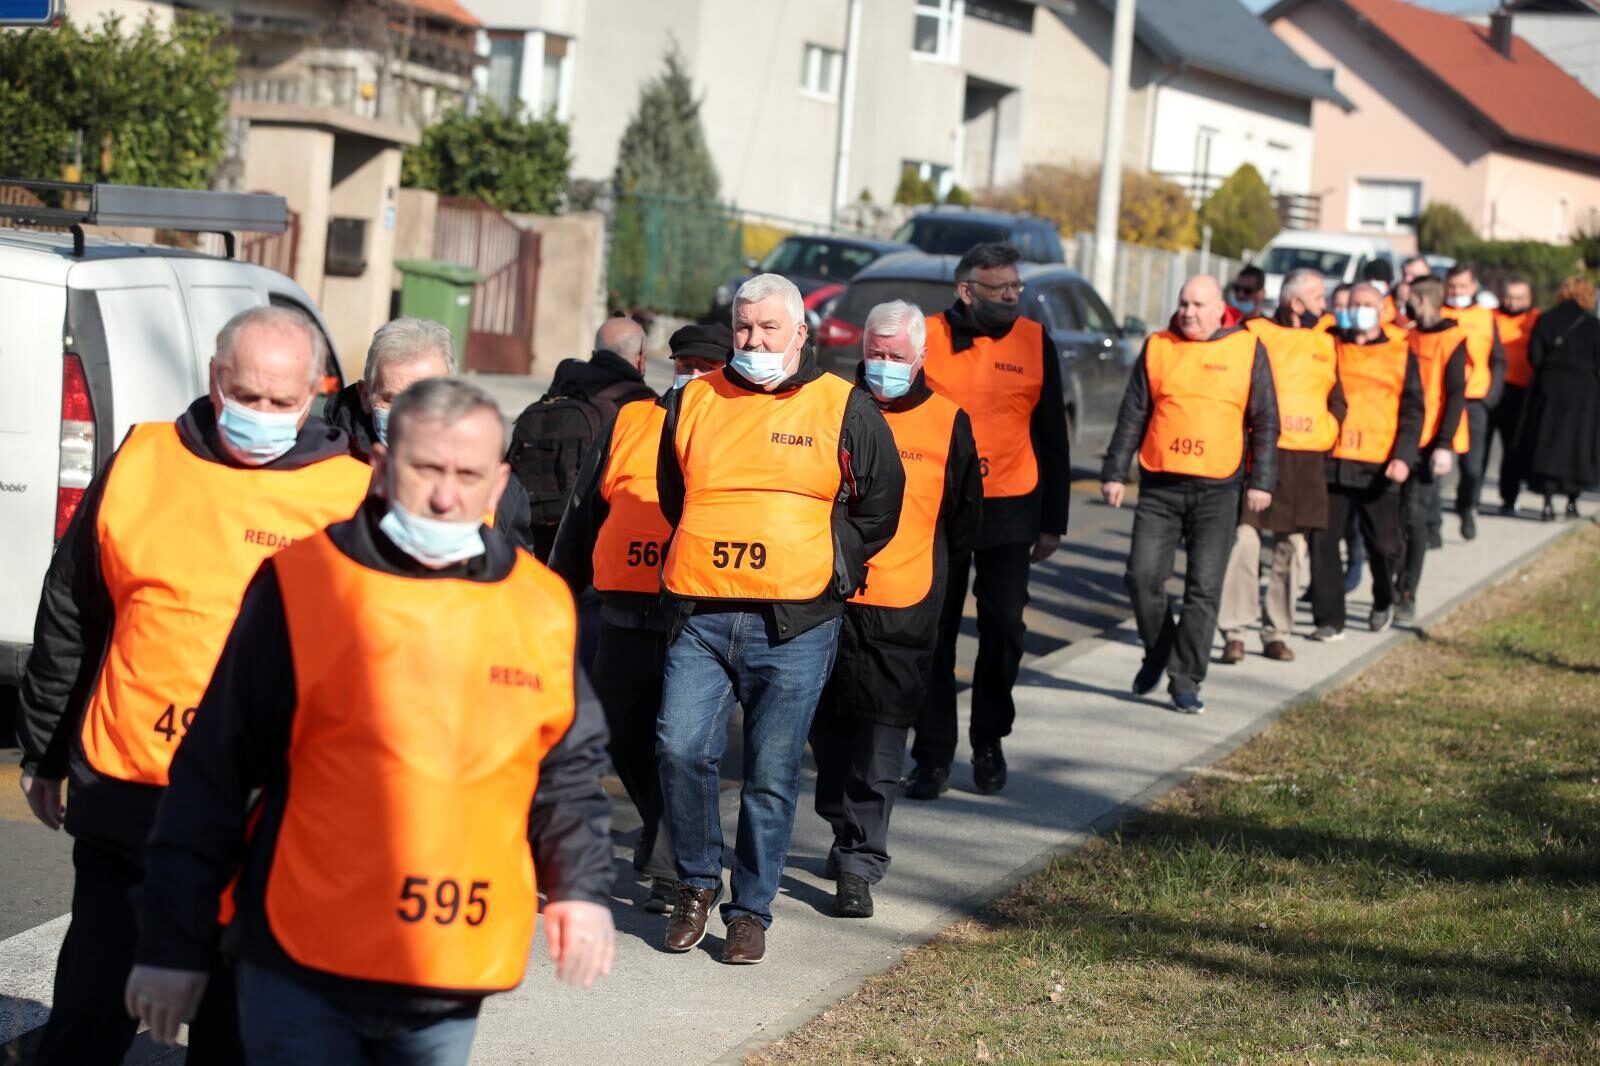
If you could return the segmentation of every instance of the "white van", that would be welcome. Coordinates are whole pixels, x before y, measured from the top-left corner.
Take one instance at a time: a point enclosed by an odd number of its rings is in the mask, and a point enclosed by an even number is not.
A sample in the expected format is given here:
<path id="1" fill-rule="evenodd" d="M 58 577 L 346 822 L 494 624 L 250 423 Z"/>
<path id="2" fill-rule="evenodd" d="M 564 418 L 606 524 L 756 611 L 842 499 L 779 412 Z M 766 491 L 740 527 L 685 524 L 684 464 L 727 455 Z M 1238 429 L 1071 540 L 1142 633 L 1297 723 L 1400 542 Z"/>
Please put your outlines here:
<path id="1" fill-rule="evenodd" d="M 1389 260 L 1395 277 L 1399 277 L 1401 259 L 1388 239 L 1364 235 L 1311 231 L 1282 230 L 1267 243 L 1251 263 L 1266 273 L 1266 305 L 1269 311 L 1276 306 L 1280 286 L 1284 277 L 1295 270 L 1306 268 L 1319 270 L 1331 286 L 1339 284 L 1350 284 L 1360 280 L 1368 263 L 1376 259 Z"/>
<path id="2" fill-rule="evenodd" d="M 326 327 L 309 296 L 291 279 L 261 266 L 168 248 L 24 229 L 0 229 L 0 561 L 0 687 L 19 682 L 30 647 L 42 582 L 55 547 L 87 485 L 135 422 L 174 419 L 208 388 L 208 367 L 219 328 L 239 310 L 268 304 L 292 307 L 307 313 L 327 337 Z M 329 374 L 340 373 L 330 345 Z"/>

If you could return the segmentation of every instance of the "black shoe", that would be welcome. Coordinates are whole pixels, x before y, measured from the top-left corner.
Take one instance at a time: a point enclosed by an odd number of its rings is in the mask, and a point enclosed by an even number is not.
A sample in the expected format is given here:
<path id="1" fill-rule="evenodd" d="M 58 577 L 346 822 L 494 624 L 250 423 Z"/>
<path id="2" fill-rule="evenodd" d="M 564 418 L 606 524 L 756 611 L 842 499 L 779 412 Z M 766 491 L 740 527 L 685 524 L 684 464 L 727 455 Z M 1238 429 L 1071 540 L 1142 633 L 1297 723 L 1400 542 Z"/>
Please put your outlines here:
<path id="1" fill-rule="evenodd" d="M 1398 622 L 1407 623 L 1414 621 L 1415 617 L 1415 604 L 1414 597 L 1404 594 L 1396 599 L 1393 606 L 1394 621 Z"/>
<path id="2" fill-rule="evenodd" d="M 650 891 L 642 906 L 643 912 L 655 914 L 669 914 L 673 911 L 677 896 L 679 883 L 676 879 L 656 876 L 652 878 Z"/>
<path id="3" fill-rule="evenodd" d="M 1192 715 L 1198 715 L 1204 713 L 1205 707 L 1197 691 L 1193 692 L 1171 692 L 1171 699 L 1174 709 L 1180 713 Z"/>
<path id="4" fill-rule="evenodd" d="M 1498 510 L 1499 515 L 1505 517 L 1514 517 L 1517 512 L 1516 507 L 1514 503 L 1507 502 L 1501 504 Z"/>
<path id="5" fill-rule="evenodd" d="M 849 873 L 840 873 L 838 880 L 834 910 L 834 916 L 844 918 L 871 918 L 874 912 L 874 906 L 868 882 L 860 876 Z"/>
<path id="6" fill-rule="evenodd" d="M 1569 499 L 1565 511 L 1565 517 L 1568 519 L 1576 519 L 1581 517 L 1576 499 Z"/>
<path id="7" fill-rule="evenodd" d="M 1553 522 L 1556 517 L 1553 501 L 1547 498 L 1543 505 L 1540 516 L 1540 520 L 1544 522 Z"/>
<path id="8" fill-rule="evenodd" d="M 1165 664 L 1147 656 L 1143 661 L 1132 685 L 1132 690 L 1135 695 L 1144 696 L 1152 692 L 1160 682 L 1164 669 Z"/>
<path id="9" fill-rule="evenodd" d="M 1475 539 L 1477 530 L 1474 510 L 1467 510 L 1460 513 L 1460 529 L 1463 539 L 1470 542 Z"/>
<path id="10" fill-rule="evenodd" d="M 1443 548 L 1442 533 L 1438 531 L 1429 530 L 1427 534 L 1427 547 L 1431 550 L 1439 550 Z"/>
<path id="11" fill-rule="evenodd" d="M 908 798 L 918 800 L 933 800 L 948 790 L 949 766 L 935 767 L 918 764 L 907 779 L 906 794 Z"/>
<path id="12" fill-rule="evenodd" d="M 974 785 L 977 791 L 982 794 L 994 794 L 1002 790 L 1007 780 L 1007 766 L 999 740 L 975 748 L 972 761 Z"/>

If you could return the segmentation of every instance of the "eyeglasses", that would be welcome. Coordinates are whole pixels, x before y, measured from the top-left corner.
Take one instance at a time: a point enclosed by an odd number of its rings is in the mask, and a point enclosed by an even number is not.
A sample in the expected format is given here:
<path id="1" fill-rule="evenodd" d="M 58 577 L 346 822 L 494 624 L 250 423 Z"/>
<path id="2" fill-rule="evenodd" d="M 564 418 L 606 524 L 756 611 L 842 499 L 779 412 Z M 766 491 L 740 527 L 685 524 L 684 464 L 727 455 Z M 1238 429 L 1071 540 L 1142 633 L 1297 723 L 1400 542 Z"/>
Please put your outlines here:
<path id="1" fill-rule="evenodd" d="M 1259 291 L 1255 288 L 1240 286 L 1234 286 L 1232 291 L 1235 296 L 1244 299 L 1253 299 Z"/>
<path id="2" fill-rule="evenodd" d="M 999 295 L 1004 295 L 1008 294 L 1020 296 L 1024 290 L 1024 284 L 1020 282 L 993 285 L 970 279 L 966 284 L 987 294 L 992 293 Z"/>

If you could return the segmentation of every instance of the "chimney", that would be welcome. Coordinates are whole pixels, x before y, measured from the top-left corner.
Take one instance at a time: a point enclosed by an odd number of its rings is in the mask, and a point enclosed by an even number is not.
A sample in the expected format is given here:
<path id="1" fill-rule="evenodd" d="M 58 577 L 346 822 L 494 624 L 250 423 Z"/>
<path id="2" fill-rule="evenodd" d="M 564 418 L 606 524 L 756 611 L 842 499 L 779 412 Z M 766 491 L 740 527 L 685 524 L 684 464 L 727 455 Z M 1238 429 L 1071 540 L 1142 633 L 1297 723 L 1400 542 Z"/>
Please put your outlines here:
<path id="1" fill-rule="evenodd" d="M 1490 43 L 1495 50 L 1508 59 L 1512 58 L 1512 14 L 1503 6 L 1490 15 Z"/>

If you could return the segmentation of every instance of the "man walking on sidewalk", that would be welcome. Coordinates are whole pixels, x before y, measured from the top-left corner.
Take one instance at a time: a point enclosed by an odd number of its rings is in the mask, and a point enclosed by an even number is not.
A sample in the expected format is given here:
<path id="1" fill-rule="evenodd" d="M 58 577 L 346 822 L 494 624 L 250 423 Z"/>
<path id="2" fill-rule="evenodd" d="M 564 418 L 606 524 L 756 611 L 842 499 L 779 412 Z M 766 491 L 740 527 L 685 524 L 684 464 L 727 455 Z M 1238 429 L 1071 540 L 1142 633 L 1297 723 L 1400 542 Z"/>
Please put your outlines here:
<path id="1" fill-rule="evenodd" d="M 889 865 L 888 824 L 899 786 L 907 731 L 923 707 L 932 670 L 949 560 L 970 551 L 979 531 L 982 485 L 969 418 L 953 403 L 929 390 L 923 372 L 926 330 L 922 311 L 902 300 L 873 307 L 864 324 L 864 358 L 857 383 L 871 392 L 893 433 L 907 475 L 899 528 L 887 547 L 869 560 L 865 587 L 846 604 L 837 660 L 812 728 L 811 743 L 817 766 L 815 809 L 834 829 L 827 870 L 837 876 L 835 915 L 862 919 L 874 913 L 870 887 L 882 879 Z"/>
<path id="2" fill-rule="evenodd" d="M 1460 263 L 1448 272 L 1445 283 L 1445 305 L 1441 310 L 1442 317 L 1457 322 L 1467 337 L 1467 359 L 1465 393 L 1468 434 L 1468 449 L 1461 458 L 1455 508 L 1460 520 L 1462 538 L 1470 541 L 1476 537 L 1476 519 L 1486 467 L 1490 441 L 1490 415 L 1499 402 L 1505 378 L 1506 357 L 1498 330 L 1495 311 L 1477 302 L 1479 284 L 1471 268 Z"/>
<path id="3" fill-rule="evenodd" d="M 721 909 L 728 930 L 721 959 L 730 964 L 761 963 L 795 816 L 803 751 L 818 699 L 833 665 L 844 602 L 864 586 L 867 562 L 892 540 L 900 514 L 905 475 L 893 437 L 870 394 L 821 369 L 807 349 L 803 299 L 791 281 L 765 273 L 743 283 L 734 299 L 734 351 L 728 368 L 689 383 L 669 396 L 656 469 L 660 510 L 674 531 L 661 576 L 674 610 L 657 736 L 663 795 L 680 884 L 664 943 L 669 952 L 688 952 L 703 939 L 710 908 L 721 894 L 724 851 L 719 804 L 719 765 L 736 701 L 744 710 L 744 776 L 729 901 Z"/>
<path id="4" fill-rule="evenodd" d="M 1049 336 L 1037 322 L 1021 315 L 1020 253 L 1010 244 L 979 244 L 967 252 L 956 268 L 956 303 L 927 321 L 926 381 L 933 390 L 968 412 L 979 453 L 984 495 L 982 525 L 974 551 L 953 557 L 943 606 L 937 658 L 925 708 L 917 726 L 912 752 L 916 765 L 908 784 L 908 798 L 931 800 L 946 790 L 958 743 L 955 674 L 955 655 L 970 575 L 974 570 L 979 648 L 973 676 L 969 729 L 974 787 L 983 794 L 1001 791 L 1008 775 L 1001 741 L 1012 731 L 1016 710 L 1012 692 L 1022 658 L 1030 568 L 1053 555 L 1067 526 L 1071 468 L 1059 356 Z"/>
<path id="5" fill-rule="evenodd" d="M 1504 282 L 1499 307 L 1495 312 L 1496 328 L 1506 356 L 1505 382 L 1499 401 L 1490 414 L 1490 430 L 1500 440 L 1499 490 L 1502 502 L 1500 514 L 1514 515 L 1523 475 L 1520 466 L 1517 441 L 1527 390 L 1533 379 L 1533 370 L 1529 357 L 1530 342 L 1541 312 L 1534 307 L 1531 285 L 1524 277 L 1513 275 Z"/>
<path id="6" fill-rule="evenodd" d="M 1270 532 L 1274 541 L 1261 635 L 1266 658 L 1286 662 L 1295 658 L 1286 641 L 1293 628 L 1295 606 L 1306 566 L 1308 532 L 1328 528 L 1328 503 L 1323 461 L 1337 434 L 1338 424 L 1328 405 L 1338 390 L 1333 337 L 1318 326 L 1325 309 L 1325 283 L 1319 271 L 1297 269 L 1284 278 L 1275 317 L 1248 320 L 1245 327 L 1260 340 L 1270 362 L 1278 405 L 1280 432 L 1277 444 L 1277 480 L 1270 507 L 1262 513 L 1242 510 L 1223 588 L 1219 619 L 1225 644 L 1221 661 L 1229 665 L 1244 660 L 1246 627 L 1263 616 L 1259 575 L 1262 535 Z"/>
<path id="7" fill-rule="evenodd" d="M 1199 274 L 1181 289 L 1176 331 L 1163 331 L 1150 337 L 1132 371 L 1102 472 L 1102 496 L 1113 508 L 1123 505 L 1130 464 L 1137 452 L 1141 476 L 1126 582 L 1146 656 L 1132 687 L 1141 696 L 1153 690 L 1166 670 L 1174 708 L 1185 714 L 1203 713 L 1200 687 L 1206 675 L 1225 567 L 1233 542 L 1242 485 L 1247 509 L 1258 514 L 1269 508 L 1277 476 L 1278 409 L 1269 360 L 1257 337 L 1242 327 L 1223 329 L 1223 298 L 1215 278 Z M 1181 622 L 1171 618 L 1165 587 L 1180 542 L 1188 553 Z"/>
<path id="8" fill-rule="evenodd" d="M 1343 631 L 1347 585 L 1339 550 L 1340 536 L 1353 512 L 1371 564 L 1373 605 L 1368 624 L 1373 631 L 1383 631 L 1393 622 L 1397 572 L 1401 556 L 1400 490 L 1415 467 L 1424 411 L 1423 388 L 1416 360 L 1405 337 L 1388 333 L 1381 317 L 1382 298 L 1372 285 L 1357 285 L 1352 295 L 1353 326 L 1340 335 L 1336 348 L 1343 412 L 1334 407 L 1340 418 L 1340 435 L 1326 463 L 1330 517 L 1325 530 L 1311 534 L 1313 622 L 1319 630 Z"/>

